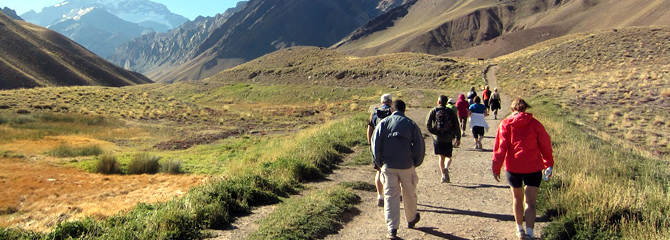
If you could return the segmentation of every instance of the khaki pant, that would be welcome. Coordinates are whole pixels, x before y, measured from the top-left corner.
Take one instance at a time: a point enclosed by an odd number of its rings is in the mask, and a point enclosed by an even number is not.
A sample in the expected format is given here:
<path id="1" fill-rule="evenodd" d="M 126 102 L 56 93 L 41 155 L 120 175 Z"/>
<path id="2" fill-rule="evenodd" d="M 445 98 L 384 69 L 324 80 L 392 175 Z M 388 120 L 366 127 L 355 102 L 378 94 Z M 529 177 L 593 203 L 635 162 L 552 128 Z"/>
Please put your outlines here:
<path id="1" fill-rule="evenodd" d="M 393 169 L 383 166 L 381 170 L 381 180 L 384 186 L 384 207 L 385 219 L 389 230 L 394 229 L 398 229 L 400 218 L 400 195 L 402 190 L 402 197 L 404 205 L 405 217 L 408 222 L 415 219 L 417 212 L 417 202 L 416 187 L 419 180 L 414 167 L 407 169 Z"/>

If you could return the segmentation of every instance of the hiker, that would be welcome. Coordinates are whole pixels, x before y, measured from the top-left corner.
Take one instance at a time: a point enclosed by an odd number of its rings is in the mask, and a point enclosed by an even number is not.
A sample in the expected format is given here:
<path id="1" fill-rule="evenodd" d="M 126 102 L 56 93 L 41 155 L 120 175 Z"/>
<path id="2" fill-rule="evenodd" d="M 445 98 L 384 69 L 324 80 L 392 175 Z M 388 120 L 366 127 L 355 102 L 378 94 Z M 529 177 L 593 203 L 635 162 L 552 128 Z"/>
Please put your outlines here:
<path id="1" fill-rule="evenodd" d="M 494 88 L 494 90 L 491 96 L 490 103 L 490 108 L 492 112 L 493 110 L 494 119 L 498 120 L 497 119 L 497 114 L 499 109 L 501 109 L 501 99 L 497 88 Z"/>
<path id="2" fill-rule="evenodd" d="M 472 89 L 468 92 L 468 93 L 467 97 L 468 101 L 469 104 L 473 104 L 474 103 L 473 100 L 477 95 L 476 90 L 475 92 L 475 87 L 474 86 L 470 88 Z"/>
<path id="3" fill-rule="evenodd" d="M 475 149 L 482 150 L 482 144 L 481 142 L 483 138 L 486 129 L 488 129 L 488 125 L 484 117 L 488 115 L 488 110 L 482 103 L 481 105 L 481 100 L 479 96 L 474 97 L 474 103 L 469 106 L 470 116 L 470 124 L 475 142 Z"/>
<path id="4" fill-rule="evenodd" d="M 468 110 L 470 105 L 466 100 L 464 94 L 459 94 L 458 99 L 456 103 L 456 106 L 459 120 L 461 127 L 462 136 L 465 136 L 466 134 L 465 132 L 469 115 L 469 110 Z"/>
<path id="5" fill-rule="evenodd" d="M 448 108 L 449 108 L 454 111 L 455 114 L 457 110 L 455 104 L 456 103 L 454 99 L 452 98 L 448 98 L 448 100 L 446 106 Z"/>
<path id="6" fill-rule="evenodd" d="M 414 168 L 421 165 L 424 159 L 425 149 L 422 133 L 414 121 L 406 117 L 404 113 L 406 108 L 405 103 L 401 100 L 395 100 L 392 104 L 392 115 L 384 119 L 376 126 L 372 136 L 371 145 L 375 166 L 381 170 L 381 177 L 384 188 L 384 207 L 385 219 L 388 229 L 388 237 L 396 240 L 400 217 L 400 196 L 402 191 L 405 216 L 408 222 L 408 228 L 414 228 L 420 217 L 417 211 L 417 202 L 416 187 L 419 179 Z"/>
<path id="7" fill-rule="evenodd" d="M 434 153 L 438 156 L 439 164 L 439 169 L 442 175 L 441 180 L 442 183 L 450 183 L 449 168 L 453 159 L 452 154 L 454 146 L 460 146 L 461 135 L 459 123 L 456 111 L 446 106 L 447 97 L 443 95 L 439 96 L 437 103 L 439 105 L 431 110 L 427 117 L 426 124 L 428 130 L 433 136 Z M 451 142 L 455 139 L 456 139 L 455 143 Z"/>
<path id="8" fill-rule="evenodd" d="M 550 137 L 541 123 L 530 114 L 525 112 L 530 107 L 522 98 L 518 98 L 511 104 L 512 115 L 503 120 L 498 128 L 495 141 L 492 165 L 492 172 L 496 181 L 500 181 L 501 168 L 504 161 L 507 174 L 507 179 L 513 194 L 513 207 L 517 228 L 517 235 L 520 239 L 533 238 L 533 231 L 536 215 L 536 200 L 544 169 L 544 177 L 547 181 L 551 176 L 554 163 Z M 525 214 L 526 227 L 525 232 L 522 226 Z M 524 196 L 527 208 L 524 213 Z M 527 186 L 524 191 L 523 185 Z"/>
<path id="9" fill-rule="evenodd" d="M 489 102 L 491 94 L 491 92 L 488 85 L 486 85 L 482 93 L 482 96 L 484 104 L 488 110 L 490 107 Z"/>
<path id="10" fill-rule="evenodd" d="M 383 94 L 380 99 L 381 105 L 374 109 L 370 116 L 368 121 L 367 134 L 367 140 L 369 145 L 371 142 L 371 138 L 373 131 L 382 119 L 386 117 L 391 115 L 391 110 L 392 94 Z M 380 169 L 375 166 L 376 172 L 375 177 L 375 181 L 376 189 L 378 194 L 377 199 L 377 205 L 382 208 L 384 203 L 383 192 L 383 186 L 380 177 L 381 174 Z"/>

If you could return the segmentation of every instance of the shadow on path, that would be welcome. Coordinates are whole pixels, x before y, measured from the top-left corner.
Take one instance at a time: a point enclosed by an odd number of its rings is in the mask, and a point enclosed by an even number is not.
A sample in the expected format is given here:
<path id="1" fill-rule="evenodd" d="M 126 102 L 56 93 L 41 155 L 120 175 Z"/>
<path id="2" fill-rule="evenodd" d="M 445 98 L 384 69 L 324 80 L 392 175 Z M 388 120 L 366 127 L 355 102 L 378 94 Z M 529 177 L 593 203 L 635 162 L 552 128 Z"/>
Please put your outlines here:
<path id="1" fill-rule="evenodd" d="M 472 186 L 462 185 L 457 185 L 453 184 L 450 186 L 452 186 L 469 189 L 489 188 L 496 188 L 503 189 L 507 189 L 510 187 L 506 186 L 496 185 L 486 184 L 470 185 Z"/>
<path id="2" fill-rule="evenodd" d="M 420 227 L 415 229 L 416 230 L 420 231 L 433 236 L 445 239 L 456 240 L 467 240 L 467 238 L 464 238 L 456 236 L 446 233 L 441 232 L 436 229 L 438 228 L 432 227 Z"/>
<path id="3" fill-rule="evenodd" d="M 439 209 L 437 210 L 432 210 L 420 209 L 417 211 L 424 212 L 431 212 L 443 214 L 453 214 L 466 215 L 487 218 L 496 219 L 500 221 L 515 221 L 514 216 L 507 214 L 498 214 L 467 210 L 463 210 L 451 208 L 440 207 L 423 204 L 418 204 L 418 206 L 426 207 L 430 208 Z M 545 217 L 536 218 L 536 222 L 546 222 L 549 220 Z"/>

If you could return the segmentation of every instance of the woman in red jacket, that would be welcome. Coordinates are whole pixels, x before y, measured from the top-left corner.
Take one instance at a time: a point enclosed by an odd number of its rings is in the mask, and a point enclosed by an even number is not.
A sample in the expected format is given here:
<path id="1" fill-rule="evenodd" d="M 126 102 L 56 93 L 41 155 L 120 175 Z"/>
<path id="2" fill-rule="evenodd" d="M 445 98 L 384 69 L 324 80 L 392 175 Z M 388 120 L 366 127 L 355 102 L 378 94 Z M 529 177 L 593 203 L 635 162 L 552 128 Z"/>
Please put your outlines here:
<path id="1" fill-rule="evenodd" d="M 459 94 L 458 99 L 456 103 L 457 113 L 461 127 L 462 131 L 462 136 L 465 136 L 467 121 L 469 114 L 469 107 L 470 105 L 466 99 L 464 94 Z"/>
<path id="2" fill-rule="evenodd" d="M 544 168 L 545 181 L 551 176 L 552 169 L 554 164 L 550 137 L 541 123 L 530 114 L 525 112 L 530 107 L 522 98 L 518 98 L 512 102 L 511 108 L 514 113 L 502 121 L 498 129 L 495 141 L 492 169 L 495 180 L 499 182 L 501 169 L 504 161 L 508 181 L 512 191 L 514 200 L 513 204 L 514 214 L 517 225 L 517 236 L 521 239 L 528 237 L 532 238 L 536 214 L 536 201 L 539 187 L 542 180 L 542 172 Z M 525 211 L 526 231 L 522 226 L 524 214 L 524 196 L 527 207 Z M 526 185 L 524 194 L 523 185 Z"/>

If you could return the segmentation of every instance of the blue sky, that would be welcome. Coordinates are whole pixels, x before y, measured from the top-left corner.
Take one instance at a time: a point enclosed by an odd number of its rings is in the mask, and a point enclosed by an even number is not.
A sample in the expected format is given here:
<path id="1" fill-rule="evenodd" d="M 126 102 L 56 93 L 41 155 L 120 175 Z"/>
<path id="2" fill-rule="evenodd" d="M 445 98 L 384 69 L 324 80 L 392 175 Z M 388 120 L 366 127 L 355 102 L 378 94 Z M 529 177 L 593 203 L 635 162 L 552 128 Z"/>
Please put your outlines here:
<path id="1" fill-rule="evenodd" d="M 152 0 L 152 1 L 161 3 L 165 5 L 173 12 L 186 17 L 192 20 L 199 15 L 206 16 L 213 16 L 218 13 L 222 13 L 227 9 L 234 6 L 240 0 Z M 44 7 L 54 5 L 64 0 L 0 0 L 0 8 L 4 7 L 8 7 L 15 10 L 20 15 L 30 10 L 34 10 L 38 12 Z"/>

